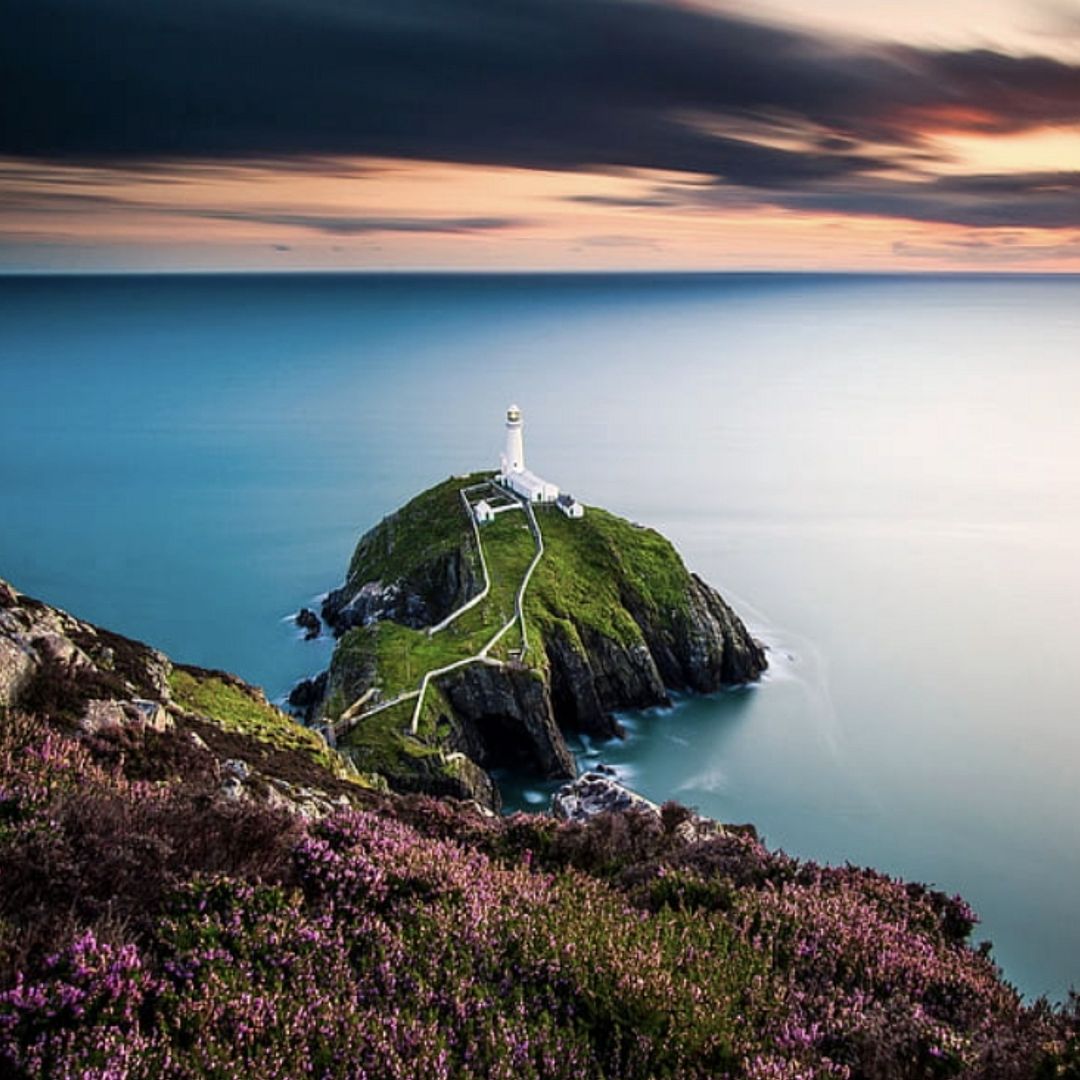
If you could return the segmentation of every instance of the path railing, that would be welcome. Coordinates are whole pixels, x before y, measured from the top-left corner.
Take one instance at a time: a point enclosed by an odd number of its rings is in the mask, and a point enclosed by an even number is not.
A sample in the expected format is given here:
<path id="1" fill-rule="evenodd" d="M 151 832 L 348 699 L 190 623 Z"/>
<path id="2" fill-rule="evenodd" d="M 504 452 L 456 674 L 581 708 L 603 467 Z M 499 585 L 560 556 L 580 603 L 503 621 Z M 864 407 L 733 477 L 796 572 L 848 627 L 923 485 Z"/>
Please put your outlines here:
<path id="1" fill-rule="evenodd" d="M 544 547 L 542 533 L 530 502 L 524 502 L 525 510 L 537 547 L 536 553 L 525 574 L 516 598 L 516 613 L 520 623 L 522 644 L 521 653 L 522 658 L 526 655 L 528 648 L 527 628 L 524 612 L 524 603 L 525 593 L 533 572 L 544 553 Z"/>
<path id="2" fill-rule="evenodd" d="M 372 687 L 336 720 L 321 726 L 324 735 L 333 745 L 360 722 L 397 705 L 403 701 L 410 700 L 418 696 L 419 690 L 406 691 L 365 711 L 360 709 L 376 690 Z"/>

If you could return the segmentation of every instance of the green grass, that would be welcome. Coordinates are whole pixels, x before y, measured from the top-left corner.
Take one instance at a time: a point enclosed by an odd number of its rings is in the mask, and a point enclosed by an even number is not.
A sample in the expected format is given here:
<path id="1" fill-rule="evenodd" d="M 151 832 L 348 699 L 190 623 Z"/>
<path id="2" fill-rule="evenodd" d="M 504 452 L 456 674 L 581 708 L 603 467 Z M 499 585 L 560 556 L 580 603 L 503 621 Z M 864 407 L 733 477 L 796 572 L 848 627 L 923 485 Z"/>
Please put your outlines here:
<path id="1" fill-rule="evenodd" d="M 686 610 L 689 575 L 674 547 L 658 533 L 591 506 L 583 519 L 570 520 L 551 506 L 537 511 L 546 551 L 531 580 L 525 607 L 531 647 L 525 661 L 535 668 L 546 666 L 542 645 L 545 634 L 558 627 L 574 642 L 584 629 L 610 638 L 624 646 L 640 643 L 642 633 L 627 608 L 628 601 L 669 621 Z M 488 598 L 434 636 L 386 620 L 373 627 L 348 631 L 339 643 L 330 672 L 342 688 L 329 702 L 328 713 L 334 717 L 350 705 L 374 679 L 384 701 L 418 686 L 424 674 L 477 653 L 513 614 L 515 596 L 536 548 L 524 514 L 510 510 L 479 530 L 492 584 Z M 350 573 L 362 572 L 363 579 L 403 580 L 455 547 L 473 547 L 472 531 L 460 502 L 459 488 L 488 476 L 478 472 L 466 479 L 454 477 L 421 494 L 366 535 L 358 546 Z M 507 659 L 521 647 L 520 628 L 512 628 L 491 653 L 495 658 Z M 365 673 L 363 678 L 348 680 L 349 673 Z"/>
<path id="2" fill-rule="evenodd" d="M 227 731 L 243 734 L 280 749 L 303 752 L 334 775 L 342 776 L 344 769 L 342 761 L 319 734 L 298 724 L 283 712 L 215 676 L 197 676 L 186 669 L 174 668 L 169 674 L 169 684 L 174 701 L 183 708 L 211 720 Z"/>
<path id="3" fill-rule="evenodd" d="M 536 553 L 536 545 L 523 511 L 508 511 L 497 516 L 495 521 L 483 527 L 481 535 L 492 584 L 491 592 L 484 603 L 486 642 L 514 613 L 516 596 L 529 565 Z M 515 628 L 502 639 L 492 654 L 498 658 L 507 659 L 510 649 L 520 647 L 520 632 Z"/>
<path id="4" fill-rule="evenodd" d="M 429 636 L 426 631 L 417 631 L 389 621 L 377 624 L 376 641 L 379 674 L 378 679 L 384 701 L 400 693 L 416 689 L 425 673 L 469 656 L 474 652 L 475 635 L 463 635 L 453 626 L 435 636 Z"/>
<path id="5" fill-rule="evenodd" d="M 523 512 L 509 511 L 480 530 L 492 586 L 487 598 L 434 636 L 385 619 L 372 627 L 350 629 L 339 642 L 331 668 L 341 676 L 375 659 L 377 684 L 383 701 L 418 688 L 425 673 L 475 655 L 513 615 L 515 596 L 536 548 Z M 342 742 L 357 767 L 391 773 L 409 769 L 412 760 L 437 754 L 450 729 L 438 719 L 451 712 L 449 705 L 436 685 L 428 685 L 415 737 L 407 733 L 417 701 L 412 698 L 367 718 L 362 717 Z M 516 627 L 501 640 L 492 655 L 506 660 L 511 649 L 520 647 L 520 634 Z M 327 703 L 330 715 L 340 714 L 360 693 L 345 701 L 345 693 Z M 459 505 L 454 515 L 460 539 L 472 531 Z"/>
<path id="6" fill-rule="evenodd" d="M 535 571 L 525 601 L 530 634 L 560 625 L 569 632 L 576 627 L 587 628 L 625 645 L 641 642 L 641 631 L 625 606 L 631 597 L 644 608 L 669 619 L 686 610 L 689 575 L 673 546 L 656 531 L 639 527 L 600 509 L 589 507 L 583 519 L 571 520 L 553 508 L 542 509 L 537 516 L 545 541 L 545 555 Z"/>
<path id="7" fill-rule="evenodd" d="M 439 733 L 435 730 L 437 715 L 432 715 L 433 704 L 442 697 L 434 690 L 425 700 L 424 719 L 416 738 L 407 732 L 416 699 L 407 700 L 369 717 L 362 718 L 340 745 L 358 769 L 377 773 L 386 776 L 411 772 L 416 758 L 437 757 L 439 753 Z"/>
<path id="8" fill-rule="evenodd" d="M 599 508 L 589 508 L 588 518 L 576 524 L 586 523 L 594 535 L 596 543 L 605 545 L 627 584 L 652 608 L 662 614 L 686 611 L 689 573 L 673 545 L 656 530 L 637 525 Z M 566 521 L 571 528 L 575 523 Z"/>
<path id="9" fill-rule="evenodd" d="M 442 718 L 452 716 L 453 712 L 448 700 L 438 685 L 431 684 L 426 694 L 419 718 L 417 736 L 424 744 L 432 746 L 442 746 L 450 733 L 450 722 Z M 415 700 L 409 704 L 415 706 Z"/>
<path id="10" fill-rule="evenodd" d="M 364 719 L 350 733 L 342 747 L 356 767 L 388 778 L 412 776 L 420 765 L 429 774 L 442 774 L 449 777 L 459 777 L 464 764 L 448 755 L 447 742 L 452 726 L 446 718 L 453 715 L 449 702 L 437 685 L 431 685 L 426 693 L 415 737 L 407 730 L 417 700 L 411 699 Z"/>
<path id="11" fill-rule="evenodd" d="M 370 686 L 377 668 L 376 627 L 355 627 L 347 631 L 337 643 L 330 665 L 330 685 L 332 689 L 325 708 L 326 715 L 331 719 L 336 719 Z"/>
<path id="12" fill-rule="evenodd" d="M 411 574 L 439 557 L 466 544 L 475 558 L 469 526 L 459 492 L 461 488 L 479 483 L 491 477 L 491 472 L 478 472 L 465 477 L 451 477 L 414 498 L 399 510 L 388 516 L 361 538 L 350 563 L 348 580 L 391 582 Z M 475 573 L 480 577 L 478 560 Z"/>
<path id="13" fill-rule="evenodd" d="M 515 597 L 528 566 L 535 553 L 535 544 L 523 513 L 511 511 L 498 516 L 495 521 L 483 527 L 481 534 L 492 586 L 485 600 L 434 635 L 385 620 L 363 631 L 371 634 L 378 670 L 377 681 L 384 701 L 402 692 L 416 689 L 425 673 L 476 654 L 513 615 Z M 499 643 L 497 655 L 507 656 L 507 649 L 520 644 L 520 635 L 514 629 Z M 351 631 L 341 639 L 346 649 L 358 653 L 360 646 L 350 641 Z"/>

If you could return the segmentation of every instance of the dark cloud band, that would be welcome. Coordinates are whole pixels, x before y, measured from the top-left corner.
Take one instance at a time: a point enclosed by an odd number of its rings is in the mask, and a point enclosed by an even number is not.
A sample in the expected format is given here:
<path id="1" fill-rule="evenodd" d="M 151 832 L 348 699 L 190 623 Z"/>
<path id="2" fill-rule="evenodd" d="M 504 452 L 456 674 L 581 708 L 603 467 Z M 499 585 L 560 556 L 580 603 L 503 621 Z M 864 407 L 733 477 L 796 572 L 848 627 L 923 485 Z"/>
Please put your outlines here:
<path id="1" fill-rule="evenodd" d="M 0 37 L 0 152 L 14 158 L 116 164 L 266 159 L 304 164 L 346 157 L 396 157 L 549 169 L 642 168 L 702 174 L 771 202 L 803 209 L 853 210 L 977 224 L 1021 223 L 1013 195 L 989 188 L 963 193 L 932 187 L 919 194 L 874 177 L 918 162 L 921 132 L 946 127 L 1005 133 L 1044 123 L 1080 122 L 1080 69 L 1057 61 L 978 50 L 959 52 L 847 45 L 805 33 L 661 0 L 189 0 L 180 5 L 139 0 L 7 0 Z M 1074 189 L 1043 200 L 1039 222 L 1080 222 Z"/>
<path id="2" fill-rule="evenodd" d="M 500 230 L 529 224 L 522 219 L 496 216 L 454 217 L 411 216 L 403 217 L 353 215 L 330 212 L 275 211 L 183 207 L 164 203 L 102 194 L 38 189 L 31 185 L 12 186 L 0 206 L 0 220 L 5 213 L 25 217 L 35 215 L 130 215 L 147 214 L 246 223 L 298 229 L 327 235 L 348 236 L 387 233 L 447 234 L 462 235 Z"/>

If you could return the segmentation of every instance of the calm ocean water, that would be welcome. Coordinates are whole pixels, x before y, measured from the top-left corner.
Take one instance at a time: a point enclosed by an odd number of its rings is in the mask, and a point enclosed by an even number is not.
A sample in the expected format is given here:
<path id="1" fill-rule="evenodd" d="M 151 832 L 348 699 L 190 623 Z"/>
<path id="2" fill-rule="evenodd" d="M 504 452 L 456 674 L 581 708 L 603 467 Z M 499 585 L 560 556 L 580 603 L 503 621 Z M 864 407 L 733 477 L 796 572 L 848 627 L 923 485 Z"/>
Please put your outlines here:
<path id="1" fill-rule="evenodd" d="M 761 686 L 630 718 L 627 742 L 589 747 L 652 798 L 675 797 L 721 819 L 755 822 L 771 844 L 814 859 L 865 863 L 962 893 L 976 906 L 1008 976 L 1028 993 L 1060 997 L 1080 975 L 1080 783 L 1080 424 L 1080 279 L 760 276 L 306 276 L 0 278 L 0 573 L 25 590 L 196 663 L 233 669 L 278 696 L 326 662 L 327 644 L 304 644 L 284 617 L 340 580 L 357 535 L 417 490 L 449 474 L 496 463 L 504 406 L 513 398 L 525 408 L 529 463 L 582 498 L 662 529 L 692 565 L 731 599 L 772 650 L 772 673 Z M 517 805 L 534 805 L 545 789 L 506 782 Z"/>

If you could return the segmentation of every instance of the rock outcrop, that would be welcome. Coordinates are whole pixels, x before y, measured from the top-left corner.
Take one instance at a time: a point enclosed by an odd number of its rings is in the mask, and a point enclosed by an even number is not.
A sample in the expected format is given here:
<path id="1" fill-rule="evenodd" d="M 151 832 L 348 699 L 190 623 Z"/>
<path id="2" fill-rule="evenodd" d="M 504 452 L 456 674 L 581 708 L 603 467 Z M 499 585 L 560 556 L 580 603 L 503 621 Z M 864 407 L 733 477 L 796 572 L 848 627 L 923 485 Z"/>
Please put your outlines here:
<path id="1" fill-rule="evenodd" d="M 476 664 L 451 673 L 439 684 L 451 707 L 452 745 L 482 767 L 509 766 L 547 778 L 567 778 L 576 775 L 575 763 L 557 726 L 546 679 L 524 667 L 497 668 L 486 664 Z"/>
<path id="2" fill-rule="evenodd" d="M 172 665 L 161 652 L 83 621 L 19 592 L 0 580 L 0 707 L 19 707 L 60 716 L 76 721 L 84 718 L 92 701 L 168 701 L 168 676 Z"/>
<path id="3" fill-rule="evenodd" d="M 600 766 L 597 770 L 588 772 L 560 788 L 552 797 L 551 808 L 553 815 L 560 820 L 584 824 L 601 815 L 630 813 L 643 814 L 660 822 L 684 842 L 691 843 L 724 836 L 729 831 L 723 824 L 673 803 L 663 808 L 622 784 Z M 745 835 L 748 827 L 739 825 L 736 830 Z"/>
<path id="4" fill-rule="evenodd" d="M 501 802 L 498 790 L 488 773 L 463 752 L 443 749 L 433 752 L 408 758 L 407 767 L 403 768 L 391 761 L 384 761 L 382 775 L 391 790 L 403 794 L 419 794 L 473 803 L 485 811 L 496 811 L 500 809 Z"/>
<path id="5" fill-rule="evenodd" d="M 583 823 L 601 814 L 637 811 L 659 816 L 660 807 L 621 784 L 616 779 L 597 770 L 585 773 L 562 787 L 552 795 L 551 810 L 555 817 L 561 820 Z"/>
<path id="6" fill-rule="evenodd" d="M 422 628 L 438 622 L 482 588 L 475 566 L 475 554 L 470 545 L 438 556 L 423 564 L 406 580 L 367 580 L 354 589 L 348 585 L 330 592 L 322 604 L 322 617 L 338 636 L 351 627 L 368 625 L 381 620 L 391 620 L 413 628 Z"/>
<path id="7" fill-rule="evenodd" d="M 302 607 L 295 617 L 295 622 L 297 626 L 305 630 L 305 640 L 312 640 L 320 636 L 322 625 L 318 615 L 313 611 L 306 607 Z"/>
<path id="8" fill-rule="evenodd" d="M 313 678 L 302 680 L 293 687 L 288 697 L 288 705 L 300 716 L 306 721 L 310 723 L 314 716 L 315 711 L 325 696 L 329 672 L 323 671 Z"/>
<path id="9" fill-rule="evenodd" d="M 362 536 L 352 558 L 345 585 L 329 592 L 322 606 L 323 619 L 339 638 L 349 628 L 389 620 L 417 629 L 435 624 L 482 589 L 482 572 L 471 529 L 461 527 L 466 521 L 458 490 L 465 481 L 451 481 L 421 494 Z"/>
<path id="10" fill-rule="evenodd" d="M 156 649 L 84 621 L 22 593 L 0 579 L 0 719 L 7 713 L 30 713 L 86 743 L 95 754 L 122 766 L 131 776 L 164 781 L 179 775 L 216 789 L 229 799 L 267 801 L 305 816 L 322 816 L 343 803 L 362 799 L 380 781 L 360 776 L 317 735 L 268 703 L 263 692 L 228 673 L 178 665 Z"/>

